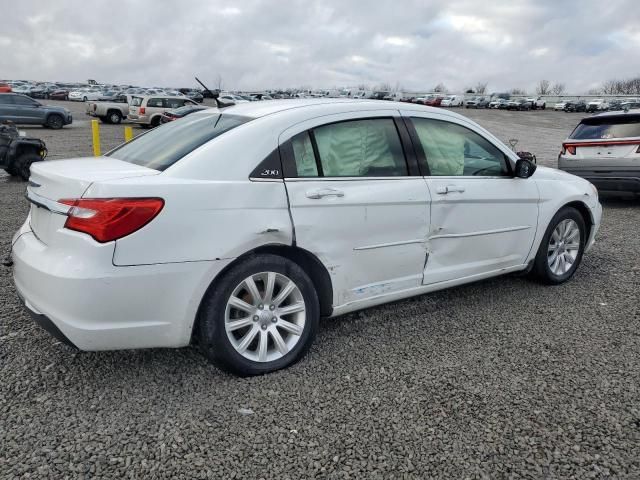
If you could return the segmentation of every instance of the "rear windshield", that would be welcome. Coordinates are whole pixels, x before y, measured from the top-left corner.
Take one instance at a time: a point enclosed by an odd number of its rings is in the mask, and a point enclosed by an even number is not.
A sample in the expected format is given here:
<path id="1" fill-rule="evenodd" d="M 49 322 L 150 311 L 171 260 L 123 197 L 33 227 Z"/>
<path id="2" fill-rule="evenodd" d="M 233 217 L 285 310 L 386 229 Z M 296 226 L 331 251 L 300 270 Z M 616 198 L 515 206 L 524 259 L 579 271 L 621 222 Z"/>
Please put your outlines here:
<path id="1" fill-rule="evenodd" d="M 107 156 L 153 169 L 163 171 L 200 146 L 230 130 L 251 120 L 252 118 L 234 115 L 216 114 L 218 115 L 198 115 L 186 117 L 176 122 L 171 122 L 150 131 L 108 153 Z"/>
<path id="2" fill-rule="evenodd" d="M 139 106 L 142 104 L 143 98 L 134 96 L 131 101 L 131 106 Z"/>
<path id="3" fill-rule="evenodd" d="M 576 139 L 613 139 L 635 137 L 640 137 L 640 116 L 636 115 L 626 115 L 622 117 L 595 117 L 584 119 L 576 128 L 569 138 Z"/>

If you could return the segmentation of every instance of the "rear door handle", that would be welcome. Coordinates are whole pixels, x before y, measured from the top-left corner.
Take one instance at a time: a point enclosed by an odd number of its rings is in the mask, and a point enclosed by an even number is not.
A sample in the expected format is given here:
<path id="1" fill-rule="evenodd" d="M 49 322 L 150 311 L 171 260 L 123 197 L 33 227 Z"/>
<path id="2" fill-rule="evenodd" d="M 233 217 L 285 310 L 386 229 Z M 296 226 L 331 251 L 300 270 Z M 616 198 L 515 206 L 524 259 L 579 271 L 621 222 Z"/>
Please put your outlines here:
<path id="1" fill-rule="evenodd" d="M 307 198 L 312 199 L 318 199 L 329 196 L 342 197 L 344 196 L 344 192 L 336 189 L 330 188 L 325 188 L 323 189 L 318 189 L 307 191 L 306 194 Z"/>
<path id="2" fill-rule="evenodd" d="M 443 195 L 446 194 L 453 192 L 463 193 L 465 190 L 465 188 L 461 186 L 451 185 L 446 185 L 448 186 L 443 186 L 437 187 L 436 192 Z"/>

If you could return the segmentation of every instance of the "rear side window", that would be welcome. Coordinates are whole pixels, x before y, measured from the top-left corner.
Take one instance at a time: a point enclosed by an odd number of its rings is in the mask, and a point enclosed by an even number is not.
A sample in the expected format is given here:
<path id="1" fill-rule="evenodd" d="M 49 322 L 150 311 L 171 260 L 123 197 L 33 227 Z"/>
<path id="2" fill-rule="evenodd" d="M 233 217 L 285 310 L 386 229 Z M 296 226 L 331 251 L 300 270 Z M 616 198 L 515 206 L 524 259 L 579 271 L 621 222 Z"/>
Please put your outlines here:
<path id="1" fill-rule="evenodd" d="M 242 116 L 218 114 L 219 115 L 195 115 L 187 117 L 178 122 L 170 122 L 146 133 L 108 153 L 106 156 L 114 158 L 153 169 L 163 171 L 200 146 L 234 128 L 251 120 L 251 118 Z"/>
<path id="2" fill-rule="evenodd" d="M 149 98 L 147 102 L 147 107 L 157 107 L 162 108 L 164 107 L 163 100 L 162 98 Z"/>
<path id="3" fill-rule="evenodd" d="M 132 106 L 141 106 L 143 99 L 142 97 L 133 96 L 130 104 Z"/>
<path id="4" fill-rule="evenodd" d="M 313 133 L 317 147 L 317 152 L 323 175 L 327 177 L 349 177 L 402 176 L 408 174 L 407 166 L 399 136 L 393 119 L 389 118 L 347 121 L 323 126 L 314 129 Z"/>
<path id="5" fill-rule="evenodd" d="M 298 135 L 291 140 L 291 146 L 297 177 L 369 177 L 402 176 L 408 175 L 408 169 L 400 138 L 393 119 L 389 118 L 354 120 L 324 125 Z"/>
<path id="6" fill-rule="evenodd" d="M 172 109 L 182 107 L 186 104 L 185 103 L 184 99 L 170 98 L 166 98 L 168 99 L 164 99 L 165 105 L 166 108 L 170 108 Z"/>
<path id="7" fill-rule="evenodd" d="M 590 139 L 594 140 L 626 138 L 633 137 L 640 137 L 640 116 L 636 115 L 629 115 L 622 117 L 595 117 L 586 119 L 581 122 L 572 133 L 570 139 L 585 140 Z"/>

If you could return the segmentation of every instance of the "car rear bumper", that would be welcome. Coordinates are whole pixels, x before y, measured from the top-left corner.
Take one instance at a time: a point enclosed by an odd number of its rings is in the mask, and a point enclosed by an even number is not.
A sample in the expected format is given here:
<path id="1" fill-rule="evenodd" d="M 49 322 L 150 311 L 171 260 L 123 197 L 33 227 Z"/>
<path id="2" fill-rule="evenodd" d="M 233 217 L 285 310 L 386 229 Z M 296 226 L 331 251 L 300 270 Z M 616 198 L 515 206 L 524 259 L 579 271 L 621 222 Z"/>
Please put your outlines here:
<path id="1" fill-rule="evenodd" d="M 567 172 L 585 179 L 592 183 L 601 192 L 627 192 L 640 194 L 640 169 L 635 170 L 624 170 L 602 171 L 591 169 L 564 168 L 559 164 L 560 169 Z"/>
<path id="2" fill-rule="evenodd" d="M 201 300 L 211 281 L 231 260 L 177 263 L 123 267 L 118 267 L 71 256 L 67 251 L 45 246 L 28 227 L 24 226 L 17 235 L 12 248 L 13 272 L 15 286 L 19 296 L 36 321 L 59 340 L 83 350 L 106 350 L 160 347 L 180 347 L 189 344 L 193 324 Z"/>

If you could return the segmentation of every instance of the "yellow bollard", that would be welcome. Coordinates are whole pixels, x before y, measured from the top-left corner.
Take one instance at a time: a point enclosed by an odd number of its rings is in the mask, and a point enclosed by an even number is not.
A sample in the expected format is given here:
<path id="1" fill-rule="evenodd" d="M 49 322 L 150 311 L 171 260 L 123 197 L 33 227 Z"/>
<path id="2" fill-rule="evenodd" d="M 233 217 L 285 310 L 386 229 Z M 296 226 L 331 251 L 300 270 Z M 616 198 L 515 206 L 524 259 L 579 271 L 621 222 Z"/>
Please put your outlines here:
<path id="1" fill-rule="evenodd" d="M 93 152 L 95 157 L 101 156 L 100 139 L 99 125 L 98 120 L 91 120 L 92 127 L 93 147 Z"/>
<path id="2" fill-rule="evenodd" d="M 125 142 L 128 142 L 132 140 L 133 138 L 133 134 L 132 127 L 130 126 L 125 126 L 124 131 Z"/>

